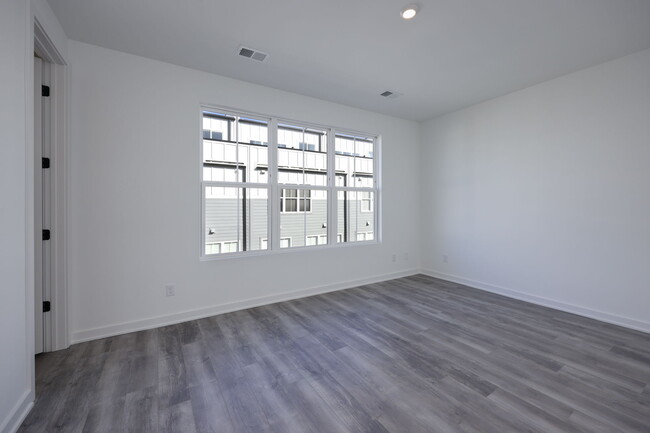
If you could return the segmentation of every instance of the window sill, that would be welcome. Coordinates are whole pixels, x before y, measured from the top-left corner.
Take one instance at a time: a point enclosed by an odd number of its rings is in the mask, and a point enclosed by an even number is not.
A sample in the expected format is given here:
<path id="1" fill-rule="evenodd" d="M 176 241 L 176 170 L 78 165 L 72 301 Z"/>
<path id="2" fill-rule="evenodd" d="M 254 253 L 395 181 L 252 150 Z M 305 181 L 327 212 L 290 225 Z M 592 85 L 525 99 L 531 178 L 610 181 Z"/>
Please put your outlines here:
<path id="1" fill-rule="evenodd" d="M 250 257 L 270 256 L 288 254 L 295 252 L 304 253 L 314 251 L 325 251 L 356 247 L 378 245 L 382 243 L 377 240 L 369 240 L 367 241 L 357 241 L 331 245 L 308 246 L 285 248 L 278 250 L 259 250 L 243 252 L 208 255 L 200 256 L 200 261 L 203 262 L 217 261 L 233 259 L 240 259 Z"/>

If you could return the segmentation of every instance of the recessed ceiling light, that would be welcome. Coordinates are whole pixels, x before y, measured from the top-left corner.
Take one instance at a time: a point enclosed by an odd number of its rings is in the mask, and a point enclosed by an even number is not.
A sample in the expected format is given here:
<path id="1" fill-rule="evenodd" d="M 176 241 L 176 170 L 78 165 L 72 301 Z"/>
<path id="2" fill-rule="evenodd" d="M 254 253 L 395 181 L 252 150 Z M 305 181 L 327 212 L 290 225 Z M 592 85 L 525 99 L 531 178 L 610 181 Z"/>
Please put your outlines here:
<path id="1" fill-rule="evenodd" d="M 419 6 L 416 4 L 411 4 L 407 6 L 400 12 L 401 17 L 406 20 L 410 20 L 410 19 L 414 18 L 419 10 Z"/>

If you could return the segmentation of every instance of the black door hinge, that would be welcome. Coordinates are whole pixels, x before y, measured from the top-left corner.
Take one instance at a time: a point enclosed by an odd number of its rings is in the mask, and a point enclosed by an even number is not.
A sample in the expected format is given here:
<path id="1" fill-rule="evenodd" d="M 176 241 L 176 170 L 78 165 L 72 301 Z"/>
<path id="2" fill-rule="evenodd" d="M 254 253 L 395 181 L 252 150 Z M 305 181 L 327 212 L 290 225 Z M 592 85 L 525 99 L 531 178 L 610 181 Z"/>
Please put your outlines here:
<path id="1" fill-rule="evenodd" d="M 50 158 L 44 158 L 46 157 L 42 158 L 42 168 L 45 169 L 49 169 L 50 167 Z"/>
<path id="2" fill-rule="evenodd" d="M 50 87 L 45 85 L 42 85 L 42 92 L 41 92 L 43 97 L 49 97 L 50 95 Z"/>
<path id="3" fill-rule="evenodd" d="M 51 311 L 51 302 L 49 301 L 44 301 L 43 304 L 43 312 L 47 312 Z"/>
<path id="4" fill-rule="evenodd" d="M 51 234 L 49 229 L 46 229 L 42 230 L 42 240 L 50 240 Z"/>

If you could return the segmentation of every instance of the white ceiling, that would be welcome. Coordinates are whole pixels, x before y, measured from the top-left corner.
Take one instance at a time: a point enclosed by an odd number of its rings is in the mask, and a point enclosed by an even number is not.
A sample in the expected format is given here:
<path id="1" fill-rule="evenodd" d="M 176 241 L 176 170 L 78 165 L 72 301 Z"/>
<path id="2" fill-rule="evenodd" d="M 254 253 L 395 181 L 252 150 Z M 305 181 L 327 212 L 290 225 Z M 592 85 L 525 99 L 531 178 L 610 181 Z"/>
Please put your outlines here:
<path id="1" fill-rule="evenodd" d="M 650 0 L 420 0 L 420 14 L 410 22 L 402 20 L 398 13 L 410 0 L 49 0 L 50 5 L 71 39 L 289 91 L 413 120 L 423 120 L 574 71 L 650 47 Z M 236 55 L 241 44 L 270 54 L 266 63 L 255 62 Z M 378 95 L 388 89 L 404 94 L 396 99 L 386 99 Z"/>

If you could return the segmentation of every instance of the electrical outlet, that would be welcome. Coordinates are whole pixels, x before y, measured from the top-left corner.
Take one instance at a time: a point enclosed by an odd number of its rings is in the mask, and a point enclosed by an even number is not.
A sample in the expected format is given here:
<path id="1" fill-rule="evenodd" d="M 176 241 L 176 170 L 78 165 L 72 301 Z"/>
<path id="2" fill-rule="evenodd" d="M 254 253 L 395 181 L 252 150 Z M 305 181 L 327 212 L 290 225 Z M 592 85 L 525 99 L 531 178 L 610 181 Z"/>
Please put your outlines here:
<path id="1" fill-rule="evenodd" d="M 444 263 L 448 263 L 448 256 L 449 255 L 445 254 L 443 255 L 442 256 L 442 260 Z"/>
<path id="2" fill-rule="evenodd" d="M 396 262 L 397 260 L 397 256 L 396 254 L 392 254 L 391 258 L 392 262 Z"/>
<path id="3" fill-rule="evenodd" d="M 167 297 L 175 296 L 175 286 L 171 284 L 165 286 L 165 292 Z"/>

